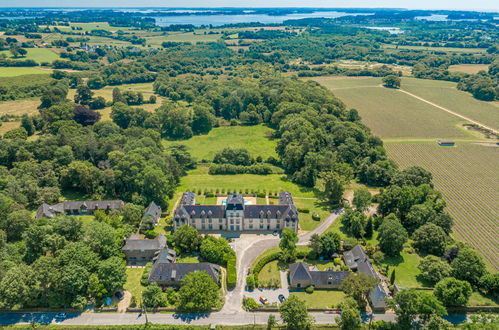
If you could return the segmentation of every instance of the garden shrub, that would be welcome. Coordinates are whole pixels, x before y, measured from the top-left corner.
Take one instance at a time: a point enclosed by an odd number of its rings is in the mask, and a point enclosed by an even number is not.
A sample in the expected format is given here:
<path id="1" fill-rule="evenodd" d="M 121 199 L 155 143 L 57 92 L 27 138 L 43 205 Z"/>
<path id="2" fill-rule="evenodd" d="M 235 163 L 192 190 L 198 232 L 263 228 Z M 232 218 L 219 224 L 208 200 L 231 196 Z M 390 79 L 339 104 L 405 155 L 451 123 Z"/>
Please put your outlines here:
<path id="1" fill-rule="evenodd" d="M 314 292 L 315 287 L 312 285 L 310 285 L 306 287 L 305 290 L 306 293 L 311 294 Z"/>
<path id="2" fill-rule="evenodd" d="M 297 208 L 298 212 L 303 213 L 308 213 L 306 214 L 310 213 L 310 210 L 307 208 Z"/>

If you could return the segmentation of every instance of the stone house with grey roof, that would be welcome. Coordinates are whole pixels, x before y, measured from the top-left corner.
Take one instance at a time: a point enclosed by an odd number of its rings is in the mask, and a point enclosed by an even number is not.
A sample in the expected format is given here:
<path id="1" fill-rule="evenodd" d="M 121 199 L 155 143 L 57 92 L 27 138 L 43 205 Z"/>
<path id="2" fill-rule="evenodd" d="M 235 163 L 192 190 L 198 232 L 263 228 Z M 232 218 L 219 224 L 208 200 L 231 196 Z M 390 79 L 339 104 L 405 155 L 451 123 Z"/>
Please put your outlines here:
<path id="1" fill-rule="evenodd" d="M 161 256 L 167 260 L 175 261 L 176 254 L 174 250 L 168 249 L 166 237 L 163 235 L 159 235 L 153 239 L 142 239 L 137 235 L 133 235 L 126 239 L 122 251 L 125 255 L 128 265 L 143 265 L 150 261 L 153 261 L 157 259 Z"/>
<path id="2" fill-rule="evenodd" d="M 124 205 L 124 202 L 120 200 L 104 200 L 100 201 L 66 201 L 52 205 L 44 203 L 37 209 L 36 215 L 36 219 L 43 218 L 54 218 L 59 215 L 93 215 L 96 210 L 101 210 L 105 211 L 118 210 Z"/>
<path id="3" fill-rule="evenodd" d="M 144 217 L 151 217 L 153 225 L 156 225 L 159 221 L 161 217 L 162 209 L 160 206 L 153 202 L 151 202 L 146 208 L 144 211 Z"/>
<path id="4" fill-rule="evenodd" d="M 319 271 L 317 267 L 308 265 L 308 264 L 301 262 L 290 264 L 289 269 L 289 283 L 292 288 L 305 288 L 311 285 L 319 289 L 338 289 L 351 272 L 345 271 Z"/>
<path id="5" fill-rule="evenodd" d="M 150 282 L 154 282 L 163 287 L 172 286 L 178 287 L 187 274 L 201 271 L 207 273 L 215 283 L 219 284 L 220 274 L 220 266 L 208 262 L 196 263 L 176 263 L 166 262 L 160 258 L 155 263 L 152 268 L 148 279 Z"/>
<path id="6" fill-rule="evenodd" d="M 186 191 L 183 195 L 177 208 L 174 213 L 173 222 L 175 229 L 183 225 L 189 225 L 195 228 L 199 231 L 233 231 L 237 232 L 246 231 L 279 231 L 285 228 L 289 228 L 295 231 L 299 230 L 298 229 L 299 216 L 290 193 L 286 192 L 279 193 L 278 205 L 253 205 L 249 204 L 245 201 L 243 196 L 235 193 L 228 196 L 223 205 L 195 205 L 195 194 Z"/>
<path id="7" fill-rule="evenodd" d="M 366 252 L 358 245 L 352 249 L 344 253 L 343 258 L 346 265 L 353 271 L 363 273 L 377 280 L 378 282 L 374 288 L 371 291 L 369 295 L 369 299 L 373 309 L 376 312 L 384 312 L 386 308 L 386 298 L 388 298 L 388 294 L 384 288 L 382 284 L 383 279 L 376 271 L 373 266 Z"/>

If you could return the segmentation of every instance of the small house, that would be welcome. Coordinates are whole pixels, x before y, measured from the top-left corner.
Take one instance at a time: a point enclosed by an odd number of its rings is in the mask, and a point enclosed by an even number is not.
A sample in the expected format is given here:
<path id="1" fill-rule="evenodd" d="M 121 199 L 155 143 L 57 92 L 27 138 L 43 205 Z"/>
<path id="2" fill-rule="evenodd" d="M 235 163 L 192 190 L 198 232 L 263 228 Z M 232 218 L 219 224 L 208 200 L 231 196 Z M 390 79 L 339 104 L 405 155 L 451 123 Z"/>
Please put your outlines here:
<path id="1" fill-rule="evenodd" d="M 142 265 L 148 262 L 156 259 L 160 254 L 163 249 L 167 248 L 167 243 L 165 235 L 159 235 L 153 239 L 142 239 L 137 236 L 139 235 L 133 235 L 125 240 L 125 244 L 122 249 L 123 253 L 124 253 L 129 264 L 134 265 Z M 167 249 L 174 257 L 175 255 L 175 251 Z"/>
<path id="2" fill-rule="evenodd" d="M 350 272 L 340 271 L 319 271 L 316 267 L 312 267 L 302 262 L 298 262 L 290 265 L 289 278 L 290 286 L 294 288 L 305 288 L 311 285 L 319 289 L 338 289 L 345 279 L 349 276 Z"/>
<path id="3" fill-rule="evenodd" d="M 149 217 L 151 218 L 154 225 L 155 225 L 158 223 L 161 216 L 162 211 L 161 207 L 153 202 L 151 202 L 147 207 L 144 212 L 144 217 Z"/>

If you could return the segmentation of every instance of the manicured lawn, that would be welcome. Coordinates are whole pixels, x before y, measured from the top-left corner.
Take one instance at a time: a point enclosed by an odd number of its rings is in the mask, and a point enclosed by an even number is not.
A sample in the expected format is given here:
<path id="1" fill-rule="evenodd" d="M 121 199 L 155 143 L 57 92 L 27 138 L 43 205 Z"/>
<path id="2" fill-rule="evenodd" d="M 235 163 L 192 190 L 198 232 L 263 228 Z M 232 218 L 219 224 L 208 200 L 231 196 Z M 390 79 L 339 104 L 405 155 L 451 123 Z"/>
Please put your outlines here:
<path id="1" fill-rule="evenodd" d="M 310 213 L 299 212 L 300 229 L 308 231 L 313 230 L 321 221 L 325 220 L 330 213 L 326 204 L 318 199 L 304 199 L 294 198 L 294 202 L 297 208 L 301 208 L 310 210 Z M 317 214 L 320 216 L 320 220 L 313 220 L 312 218 L 313 214 Z"/>
<path id="2" fill-rule="evenodd" d="M 290 294 L 297 296 L 306 302 L 308 308 L 326 308 L 337 307 L 339 303 L 340 303 L 344 300 L 346 296 L 342 291 L 338 290 L 316 290 L 311 294 L 304 292 L 294 292 Z"/>
<path id="3" fill-rule="evenodd" d="M 27 56 L 23 57 L 14 58 L 10 52 L 11 51 L 1 51 L 0 54 L 5 54 L 9 59 L 14 60 L 24 60 L 28 59 L 33 60 L 39 63 L 46 62 L 52 62 L 55 60 L 60 59 L 59 55 L 54 52 L 50 49 L 46 48 L 26 48 L 27 52 Z"/>
<path id="4" fill-rule="evenodd" d="M 262 125 L 254 126 L 230 126 L 214 128 L 208 134 L 204 135 L 195 136 L 188 140 L 176 141 L 165 141 L 165 145 L 179 143 L 187 146 L 190 153 L 199 161 L 204 159 L 212 161 L 217 152 L 222 150 L 227 147 L 236 148 L 244 148 L 248 150 L 252 157 L 262 156 L 265 159 L 271 156 L 277 158 L 275 151 L 277 140 L 269 139 L 274 130 Z"/>
<path id="5" fill-rule="evenodd" d="M 399 257 L 385 257 L 382 263 L 384 265 L 390 265 L 389 272 L 390 275 L 394 268 L 396 273 L 395 279 L 395 283 L 401 286 L 408 288 L 428 287 L 428 284 L 421 280 L 419 276 L 421 273 L 418 268 L 420 257 L 416 254 L 410 254 L 403 251 Z"/>
<path id="6" fill-rule="evenodd" d="M 232 191 L 244 192 L 246 189 L 255 191 L 258 190 L 262 192 L 267 191 L 274 192 L 287 191 L 291 192 L 293 196 L 310 197 L 315 197 L 313 189 L 299 186 L 287 179 L 285 175 L 271 174 L 273 175 L 255 175 L 251 174 L 233 175 L 208 175 L 208 166 L 203 165 L 199 165 L 197 169 L 189 171 L 187 176 L 181 178 L 181 184 L 178 190 L 182 192 L 189 191 L 195 191 L 209 189 L 214 192 L 217 188 L 226 190 L 223 192 Z"/>
<path id="7" fill-rule="evenodd" d="M 281 283 L 280 278 L 280 274 L 278 266 L 279 261 L 275 260 L 265 265 L 260 272 L 258 278 L 260 284 L 271 281 L 278 281 L 280 287 Z"/>
<path id="8" fill-rule="evenodd" d="M 319 261 L 311 262 L 308 264 L 316 265 L 319 270 L 320 271 L 324 271 L 328 269 L 336 267 L 335 266 L 333 261 L 327 260 L 322 261 L 318 260 Z"/>
<path id="9" fill-rule="evenodd" d="M 470 306 L 497 306 L 499 303 L 498 299 L 495 300 L 491 297 L 475 291 L 476 292 L 473 292 L 469 300 L 467 305 Z"/>
<path id="10" fill-rule="evenodd" d="M 144 270 L 144 268 L 126 268 L 127 279 L 125 284 L 124 285 L 124 289 L 128 291 L 139 301 L 141 296 L 142 291 L 146 288 L 145 287 L 141 285 L 140 281 Z"/>

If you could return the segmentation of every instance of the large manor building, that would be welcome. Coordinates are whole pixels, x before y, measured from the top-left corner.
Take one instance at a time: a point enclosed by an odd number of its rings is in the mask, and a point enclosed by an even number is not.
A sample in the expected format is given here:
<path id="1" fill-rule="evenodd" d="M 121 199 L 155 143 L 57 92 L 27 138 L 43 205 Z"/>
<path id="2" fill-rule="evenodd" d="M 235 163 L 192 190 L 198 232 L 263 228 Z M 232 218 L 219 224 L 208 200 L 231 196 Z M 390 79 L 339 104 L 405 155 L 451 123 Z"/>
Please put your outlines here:
<path id="1" fill-rule="evenodd" d="M 288 192 L 279 192 L 278 205 L 253 205 L 246 202 L 243 196 L 235 193 L 228 196 L 222 205 L 196 205 L 196 195 L 190 191 L 183 194 L 178 207 L 174 213 L 173 222 L 175 229 L 183 225 L 190 225 L 200 231 L 279 231 L 287 227 L 297 232 L 299 219 L 298 212 L 293 202 L 292 195 Z"/>

